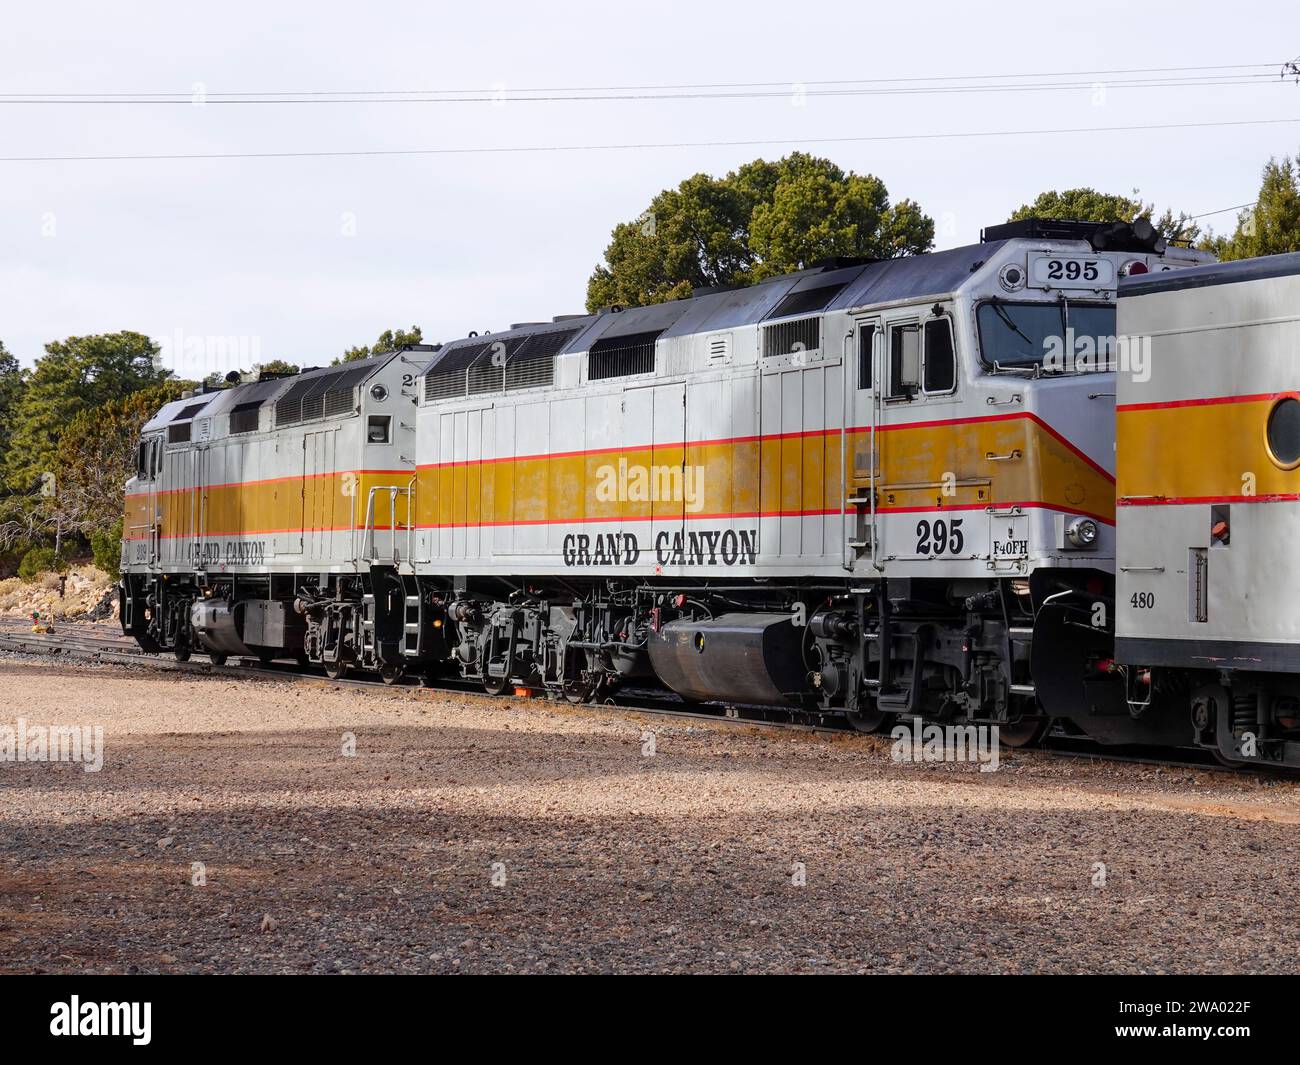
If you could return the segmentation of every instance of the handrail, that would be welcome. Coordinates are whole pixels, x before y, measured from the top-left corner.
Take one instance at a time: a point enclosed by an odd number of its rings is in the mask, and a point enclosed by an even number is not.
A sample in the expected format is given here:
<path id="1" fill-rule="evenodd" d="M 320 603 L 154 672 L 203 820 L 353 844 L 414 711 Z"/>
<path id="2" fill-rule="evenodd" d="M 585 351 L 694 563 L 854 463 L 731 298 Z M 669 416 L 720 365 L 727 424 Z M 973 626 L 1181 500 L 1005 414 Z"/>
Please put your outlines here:
<path id="1" fill-rule="evenodd" d="M 869 479 L 871 554 L 872 567 L 879 572 L 884 568 L 879 561 L 876 499 L 878 454 L 879 420 L 881 399 L 879 387 L 881 370 L 879 357 L 884 347 L 882 329 L 873 327 L 871 357 L 872 368 L 871 381 L 871 417 Z"/>
<path id="2" fill-rule="evenodd" d="M 843 337 L 842 352 L 842 408 L 840 440 L 841 490 L 840 489 L 841 512 L 842 567 L 850 571 L 854 568 L 852 555 L 854 548 L 850 546 L 850 538 L 847 528 L 847 502 L 849 482 L 847 460 L 847 436 L 850 406 L 849 401 L 850 389 L 848 343 L 855 333 L 851 330 Z"/>
<path id="3" fill-rule="evenodd" d="M 404 530 L 407 534 L 407 562 L 413 562 L 414 548 L 414 490 L 417 478 L 413 475 L 407 485 L 381 485 L 371 486 L 368 491 L 366 513 L 362 542 L 364 548 L 368 540 L 369 547 L 364 557 L 366 561 L 378 561 L 377 546 L 377 528 L 375 522 L 375 493 L 388 492 L 390 505 L 390 523 L 388 529 L 391 539 L 391 558 L 394 566 L 401 566 L 401 556 L 397 539 L 398 526 L 396 512 L 397 497 L 405 495 L 407 511 Z"/>

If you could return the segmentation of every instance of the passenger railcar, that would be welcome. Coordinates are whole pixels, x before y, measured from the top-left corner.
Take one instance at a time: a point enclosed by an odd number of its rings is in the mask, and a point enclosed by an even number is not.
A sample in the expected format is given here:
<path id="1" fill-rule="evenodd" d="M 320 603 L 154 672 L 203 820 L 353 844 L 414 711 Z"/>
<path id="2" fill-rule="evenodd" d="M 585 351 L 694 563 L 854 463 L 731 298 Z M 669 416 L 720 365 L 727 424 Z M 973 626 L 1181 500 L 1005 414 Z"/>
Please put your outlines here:
<path id="1" fill-rule="evenodd" d="M 1119 545 L 1114 691 L 1120 699 L 1096 700 L 1098 711 L 1172 728 L 1231 762 L 1300 765 L 1300 613 L 1296 606 L 1300 561 L 1294 537 L 1300 517 L 1300 253 L 1212 265 L 1168 275 L 1138 278 L 1121 286 L 1119 328 L 1150 341 L 1150 365 L 1119 375 L 1117 425 Z"/>

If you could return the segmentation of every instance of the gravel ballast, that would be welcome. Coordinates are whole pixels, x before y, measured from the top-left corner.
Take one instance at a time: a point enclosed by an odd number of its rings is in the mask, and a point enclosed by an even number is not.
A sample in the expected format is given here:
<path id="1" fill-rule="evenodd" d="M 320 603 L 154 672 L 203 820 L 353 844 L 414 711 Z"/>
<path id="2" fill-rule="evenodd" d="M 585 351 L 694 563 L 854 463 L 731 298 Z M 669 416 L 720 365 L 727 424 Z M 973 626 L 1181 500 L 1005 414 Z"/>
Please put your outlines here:
<path id="1" fill-rule="evenodd" d="M 1300 852 L 1300 782 L 1285 778 L 1004 752 L 996 773 L 969 764 L 893 763 L 888 739 L 685 722 L 602 707 L 577 708 L 530 700 L 181 674 L 0 654 L 1 726 L 102 725 L 103 770 L 67 763 L 0 761 L 0 972 L 883 972 L 1292 972 L 1299 968 L 1296 860 Z"/>

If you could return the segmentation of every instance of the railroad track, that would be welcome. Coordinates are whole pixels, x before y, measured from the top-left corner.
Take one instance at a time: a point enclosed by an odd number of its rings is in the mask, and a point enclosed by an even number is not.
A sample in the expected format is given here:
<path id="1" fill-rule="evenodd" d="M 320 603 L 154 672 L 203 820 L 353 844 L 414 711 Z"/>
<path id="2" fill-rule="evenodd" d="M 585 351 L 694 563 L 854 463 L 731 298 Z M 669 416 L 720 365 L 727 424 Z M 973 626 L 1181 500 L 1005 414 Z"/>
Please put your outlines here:
<path id="1" fill-rule="evenodd" d="M 0 623 L 0 649 L 27 654 L 67 658 L 202 675 L 216 675 L 329 685 L 371 690 L 392 688 L 436 692 L 444 691 L 490 698 L 474 682 L 443 678 L 432 688 L 413 678 L 404 678 L 389 686 L 377 677 L 354 676 L 331 680 L 319 668 L 288 663 L 262 664 L 258 659 L 233 656 L 223 666 L 208 661 L 200 654 L 185 662 L 167 656 L 147 653 L 126 637 L 79 631 L 75 623 L 63 623 L 50 632 L 35 632 L 28 626 Z M 850 727 L 793 719 L 781 711 L 762 708 L 721 708 L 712 712 L 685 708 L 686 704 L 648 692 L 632 690 L 601 702 L 611 708 L 726 724 L 767 727 L 780 730 L 837 733 L 851 732 Z"/>
<path id="2" fill-rule="evenodd" d="M 331 680 L 321 669 L 286 663 L 264 665 L 257 659 L 234 656 L 223 666 L 206 661 L 203 656 L 183 662 L 167 656 L 147 653 L 126 636 L 100 631 L 87 631 L 88 625 L 66 622 L 56 625 L 53 632 L 36 632 L 24 624 L 0 620 L 0 650 L 203 675 L 214 675 L 368 689 L 399 688 L 474 695 L 488 698 L 474 682 L 445 679 L 432 688 L 415 679 L 403 678 L 390 687 L 377 677 L 355 676 Z M 768 728 L 775 730 L 842 734 L 854 732 L 848 724 L 800 719 L 799 712 L 756 707 L 720 707 L 713 711 L 687 708 L 687 704 L 646 691 L 629 690 L 604 700 L 601 705 L 626 711 L 719 724 Z M 1054 757 L 1131 763 L 1235 773 L 1247 771 L 1285 773 L 1268 767 L 1231 767 L 1220 764 L 1210 752 L 1175 747 L 1163 755 L 1155 751 L 1103 747 L 1088 740 L 1062 734 L 1050 734 L 1036 750 Z M 581 710 L 583 704 L 567 704 Z"/>

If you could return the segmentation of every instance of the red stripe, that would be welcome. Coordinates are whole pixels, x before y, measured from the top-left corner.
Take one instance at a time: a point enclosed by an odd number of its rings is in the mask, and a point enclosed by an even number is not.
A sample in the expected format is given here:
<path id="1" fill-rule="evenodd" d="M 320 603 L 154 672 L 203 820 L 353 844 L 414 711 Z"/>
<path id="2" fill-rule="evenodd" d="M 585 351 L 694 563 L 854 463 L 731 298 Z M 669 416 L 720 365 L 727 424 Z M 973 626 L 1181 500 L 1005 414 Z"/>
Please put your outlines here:
<path id="1" fill-rule="evenodd" d="M 1191 497 L 1166 497 L 1162 496 L 1145 498 L 1121 497 L 1117 500 L 1117 505 L 1130 507 L 1149 506 L 1166 506 L 1235 503 L 1256 503 L 1300 501 L 1300 493 L 1285 493 L 1283 494 L 1246 495 L 1197 496 Z"/>
<path id="2" fill-rule="evenodd" d="M 523 526 L 570 525 L 602 523 L 609 524 L 656 521 L 660 522 L 755 519 L 785 517 L 837 516 L 841 514 L 840 509 L 811 509 L 807 510 L 757 512 L 753 511 L 688 514 L 667 514 L 518 520 L 495 522 L 463 523 L 416 523 L 415 528 L 419 530 Z M 162 539 L 205 539 L 319 532 L 362 531 L 361 527 L 338 526 L 324 529 L 295 529 L 247 530 L 204 534 L 197 536 L 191 533 L 166 534 Z M 971 503 L 942 507 L 926 506 L 878 508 L 877 515 L 985 511 L 989 510 L 988 504 Z M 1016 507 L 1056 511 L 1091 518 L 1107 525 L 1114 525 L 1113 519 L 1082 510 L 1034 501 L 1013 501 L 995 504 L 996 509 Z M 376 531 L 391 531 L 385 526 L 376 526 Z M 127 537 L 132 540 L 145 540 L 149 537 Z M 395 531 L 401 533 L 409 531 L 399 526 Z"/>
<path id="3" fill-rule="evenodd" d="M 219 488 L 237 488 L 268 484 L 331 478 L 351 473 L 357 476 L 374 476 L 405 475 L 408 479 L 414 474 L 412 469 L 392 470 L 344 470 L 326 473 L 292 475 L 238 482 L 226 482 L 200 486 L 204 491 Z M 127 493 L 126 498 L 146 498 L 151 495 L 160 496 L 177 494 L 194 491 L 195 486 L 154 491 L 143 491 Z"/>
<path id="4" fill-rule="evenodd" d="M 687 521 L 712 520 L 729 520 L 784 517 L 839 516 L 840 509 L 810 509 L 793 511 L 735 512 L 700 514 L 669 514 L 516 520 L 495 522 L 418 523 L 416 528 L 424 529 L 488 528 L 518 526 L 534 526 L 601 523 L 610 524 L 652 521 L 668 522 L 683 519 Z M 972 503 L 947 506 L 881 507 L 877 509 L 877 515 L 982 511 L 990 509 L 988 504 Z M 1054 505 L 1037 501 L 1013 501 L 995 504 L 996 509 L 1015 507 L 1049 510 L 1091 518 L 1107 525 L 1114 525 L 1113 519 L 1079 509 Z"/>
<path id="5" fill-rule="evenodd" d="M 1214 397 L 1117 405 L 1116 410 L 1120 412 L 1172 409 L 1191 407 L 1224 405 L 1242 403 L 1271 401 L 1286 397 L 1300 399 L 1300 392 L 1283 391 L 1281 392 Z"/>
<path id="6" fill-rule="evenodd" d="M 188 532 L 181 532 L 161 534 L 158 538 L 163 540 L 184 539 L 202 540 L 224 538 L 244 538 L 260 536 L 285 535 L 312 533 L 387 531 L 392 531 L 389 526 L 373 525 L 366 529 L 359 527 L 336 526 L 316 529 L 288 528 L 247 530 L 209 531 L 199 534 Z M 151 538 L 146 535 L 140 536 L 124 536 L 125 541 L 145 541 Z M 397 527 L 395 532 L 404 533 L 408 531 L 405 527 Z"/>

